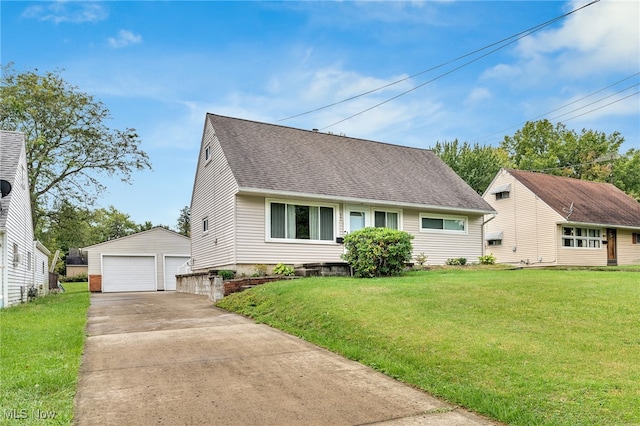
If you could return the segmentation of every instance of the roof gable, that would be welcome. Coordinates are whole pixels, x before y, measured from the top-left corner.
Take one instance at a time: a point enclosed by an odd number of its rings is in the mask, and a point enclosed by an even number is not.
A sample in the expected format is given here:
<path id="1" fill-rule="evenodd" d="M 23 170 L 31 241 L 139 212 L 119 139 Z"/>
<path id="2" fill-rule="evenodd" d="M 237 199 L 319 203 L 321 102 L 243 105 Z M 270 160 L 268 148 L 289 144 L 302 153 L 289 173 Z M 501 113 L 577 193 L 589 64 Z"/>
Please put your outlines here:
<path id="1" fill-rule="evenodd" d="M 621 226 L 630 227 L 640 227 L 640 204 L 635 200 L 613 185 L 608 183 L 597 182 L 511 169 L 507 171 L 560 215 L 571 222 Z"/>
<path id="2" fill-rule="evenodd" d="M 370 200 L 465 210 L 492 212 L 491 206 L 430 150 L 407 147 L 239 119 L 208 114 L 207 119 L 211 124 L 229 165 L 241 189 L 253 189 L 265 192 L 291 192 L 303 194 L 314 194 L 329 197 Z"/>
<path id="3" fill-rule="evenodd" d="M 187 240 L 191 240 L 189 238 L 172 230 L 167 229 L 163 227 L 158 226 L 153 228 L 143 231 L 128 235 L 118 238 L 106 241 L 82 248 L 82 250 L 92 250 L 100 246 L 112 243 L 117 241 L 120 242 L 127 239 L 132 239 L 143 238 L 148 235 L 152 233 L 165 233 L 169 234 L 171 238 L 179 238 Z"/>
<path id="4" fill-rule="evenodd" d="M 8 181 L 14 189 L 18 186 L 16 181 L 17 172 L 20 162 L 20 160 L 25 148 L 25 143 L 24 134 L 20 132 L 2 130 L 0 133 L 0 179 Z M 6 210 L 8 208 L 12 194 L 10 194 L 2 199 L 2 208 Z M 0 229 L 6 226 L 7 215 L 6 212 L 4 214 L 0 213 Z"/>

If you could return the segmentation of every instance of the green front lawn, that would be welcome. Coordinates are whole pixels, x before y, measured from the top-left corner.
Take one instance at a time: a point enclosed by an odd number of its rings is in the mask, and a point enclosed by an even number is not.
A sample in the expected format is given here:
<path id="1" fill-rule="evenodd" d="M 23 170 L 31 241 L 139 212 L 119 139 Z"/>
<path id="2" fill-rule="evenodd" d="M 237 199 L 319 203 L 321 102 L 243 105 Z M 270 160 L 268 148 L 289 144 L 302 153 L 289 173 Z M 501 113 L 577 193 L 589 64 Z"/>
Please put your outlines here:
<path id="1" fill-rule="evenodd" d="M 640 424 L 640 273 L 627 271 L 495 270 L 438 269 L 426 272 L 413 272 L 403 277 L 374 279 L 332 278 L 312 278 L 272 283 L 230 296 L 218 302 L 218 306 L 244 314 L 370 366 L 452 402 L 507 423 L 523 425 L 606 425 Z"/>
<path id="2" fill-rule="evenodd" d="M 46 296 L 29 303 L 0 310 L 0 410 L 0 424 L 70 424 L 73 417 L 73 400 L 75 395 L 81 356 L 85 339 L 86 312 L 89 306 L 89 294 L 86 283 L 64 283 L 66 292 Z"/>

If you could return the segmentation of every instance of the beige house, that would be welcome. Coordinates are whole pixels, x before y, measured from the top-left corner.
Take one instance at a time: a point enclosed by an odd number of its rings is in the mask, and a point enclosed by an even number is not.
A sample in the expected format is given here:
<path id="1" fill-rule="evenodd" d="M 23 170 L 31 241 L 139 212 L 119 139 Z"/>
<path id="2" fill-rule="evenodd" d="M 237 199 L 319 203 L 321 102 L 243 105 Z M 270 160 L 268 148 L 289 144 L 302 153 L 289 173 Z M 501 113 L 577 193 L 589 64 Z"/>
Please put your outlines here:
<path id="1" fill-rule="evenodd" d="M 595 266 L 640 264 L 640 204 L 613 185 L 606 183 L 593 182 L 526 171 L 501 169 L 484 194 L 484 199 L 499 213 L 487 220 L 485 227 L 485 253 L 492 253 L 498 262 L 527 265 L 554 265 Z"/>
<path id="2" fill-rule="evenodd" d="M 118 292 L 172 290 L 176 289 L 176 277 L 179 268 L 189 260 L 190 243 L 188 238 L 173 231 L 160 227 L 155 228 L 83 248 L 87 251 L 89 282 L 89 289 L 93 292 Z"/>
<path id="3" fill-rule="evenodd" d="M 387 227 L 406 231 L 414 235 L 414 255 L 425 253 L 429 264 L 442 264 L 449 258 L 465 258 L 475 262 L 483 250 L 482 226 L 484 217 L 494 209 L 431 151 L 270 124 L 208 114 L 205 123 L 191 201 L 191 267 L 193 271 L 229 269 L 250 275 L 258 264 L 270 266 L 280 263 L 295 265 L 341 262 L 344 247 L 341 243 L 345 234 L 367 226 Z"/>

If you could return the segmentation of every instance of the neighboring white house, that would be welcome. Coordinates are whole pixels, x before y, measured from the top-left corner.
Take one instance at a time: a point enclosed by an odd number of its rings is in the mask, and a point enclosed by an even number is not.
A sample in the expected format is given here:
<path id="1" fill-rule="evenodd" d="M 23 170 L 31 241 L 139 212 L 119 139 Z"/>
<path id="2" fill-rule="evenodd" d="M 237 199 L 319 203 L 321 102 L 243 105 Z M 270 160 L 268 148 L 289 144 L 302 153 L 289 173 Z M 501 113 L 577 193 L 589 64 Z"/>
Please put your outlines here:
<path id="1" fill-rule="evenodd" d="M 494 255 L 498 263 L 510 263 L 526 265 L 556 265 L 595 266 L 640 264 L 640 204 L 612 184 L 588 181 L 519 170 L 502 169 L 497 174 L 484 194 L 484 198 L 499 213 L 486 223 L 485 238 L 485 251 Z"/>
<path id="2" fill-rule="evenodd" d="M 34 236 L 27 169 L 24 133 L 8 131 L 0 131 L 0 178 L 5 196 L 0 199 L 0 307 L 5 307 L 27 301 L 29 288 L 37 288 L 48 289 L 48 250 L 38 242 L 34 241 Z M 47 272 L 46 278 L 41 272 L 43 261 Z"/>
<path id="3" fill-rule="evenodd" d="M 294 264 L 340 262 L 345 249 L 340 240 L 347 233 L 368 226 L 379 226 L 403 230 L 413 234 L 414 255 L 425 253 L 429 264 L 442 264 L 449 258 L 465 258 L 474 262 L 483 252 L 482 226 L 485 215 L 495 211 L 482 198 L 430 150 L 420 149 L 209 114 L 205 122 L 191 201 L 191 270 L 231 269 L 241 273 L 251 273 L 256 265 Z"/>
<path id="4" fill-rule="evenodd" d="M 175 290 L 176 286 L 176 276 L 179 268 L 189 260 L 190 242 L 189 238 L 161 227 L 156 227 L 149 230 L 97 244 L 84 248 L 88 254 L 89 289 L 93 292 L 113 292 Z"/>

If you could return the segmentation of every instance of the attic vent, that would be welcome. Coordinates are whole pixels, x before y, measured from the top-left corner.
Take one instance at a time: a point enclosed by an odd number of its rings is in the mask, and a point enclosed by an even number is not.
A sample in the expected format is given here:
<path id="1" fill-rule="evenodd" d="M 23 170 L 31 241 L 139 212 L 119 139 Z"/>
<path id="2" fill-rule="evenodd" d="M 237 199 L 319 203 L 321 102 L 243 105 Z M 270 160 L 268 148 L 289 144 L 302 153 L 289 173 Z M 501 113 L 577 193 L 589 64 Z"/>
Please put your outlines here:
<path id="1" fill-rule="evenodd" d="M 319 129 L 315 128 L 311 130 L 314 132 L 318 132 L 318 130 Z"/>

